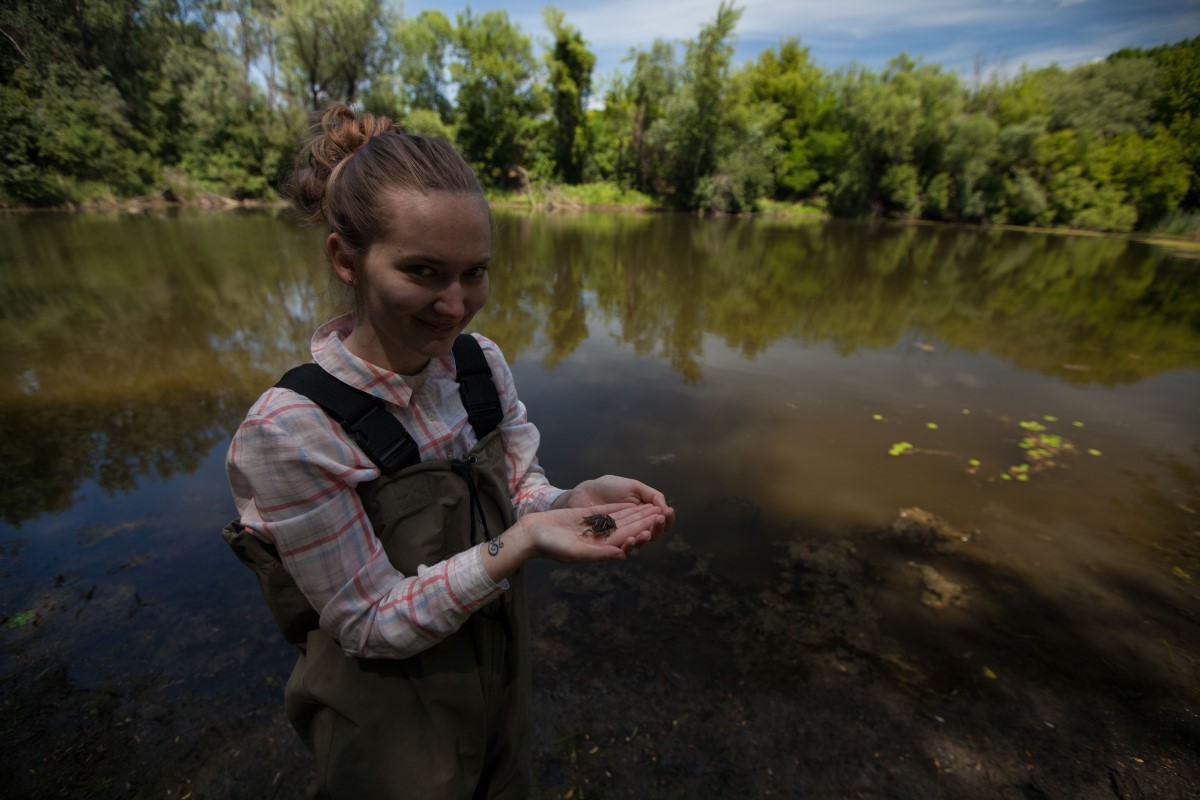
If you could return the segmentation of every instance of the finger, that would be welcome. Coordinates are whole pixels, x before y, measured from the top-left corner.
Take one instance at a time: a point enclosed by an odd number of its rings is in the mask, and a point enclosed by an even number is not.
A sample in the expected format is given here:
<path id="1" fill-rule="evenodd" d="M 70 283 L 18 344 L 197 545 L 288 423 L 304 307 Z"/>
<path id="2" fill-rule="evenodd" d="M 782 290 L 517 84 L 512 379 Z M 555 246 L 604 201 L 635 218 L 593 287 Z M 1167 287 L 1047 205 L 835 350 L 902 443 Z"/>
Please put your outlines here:
<path id="1" fill-rule="evenodd" d="M 593 506 L 582 509 L 577 509 L 581 517 L 592 515 L 614 515 L 625 510 L 638 508 L 637 504 L 630 502 L 619 502 Z"/>
<path id="2" fill-rule="evenodd" d="M 659 506 L 660 508 L 667 509 L 667 504 L 665 498 L 662 492 L 646 487 L 649 495 L 648 500 L 649 503 Z"/>
<path id="3" fill-rule="evenodd" d="M 676 514 L 675 509 L 669 506 L 663 508 L 664 514 L 664 522 L 661 529 L 658 532 L 659 536 L 672 528 L 675 522 Z"/>
<path id="4" fill-rule="evenodd" d="M 660 507 L 653 505 L 642 505 L 613 516 L 619 523 L 644 526 L 648 536 L 655 538 L 665 530 L 667 522 L 667 515 Z"/>
<path id="5" fill-rule="evenodd" d="M 620 546 L 627 551 L 640 547 L 656 538 L 656 531 L 660 529 L 665 520 L 661 514 L 651 513 L 640 519 L 630 521 L 622 532 L 627 536 L 620 542 Z"/>
<path id="6" fill-rule="evenodd" d="M 627 553 L 632 553 L 640 549 L 653 540 L 649 531 L 643 531 L 636 535 L 631 537 L 622 544 L 622 549 Z"/>
<path id="7" fill-rule="evenodd" d="M 623 548 L 613 545 L 607 544 L 603 544 L 597 547 L 588 547 L 584 550 L 585 560 L 590 561 L 623 560 L 626 556 L 626 552 Z"/>
<path id="8" fill-rule="evenodd" d="M 636 480 L 630 480 L 631 487 L 641 502 L 653 504 L 662 507 L 666 507 L 665 497 L 661 492 L 646 484 Z"/>
<path id="9" fill-rule="evenodd" d="M 647 505 L 636 505 L 614 512 L 610 514 L 618 524 L 628 521 L 633 522 L 646 517 L 662 514 L 661 510 L 655 506 Z"/>
<path id="10" fill-rule="evenodd" d="M 667 518 L 667 527 L 673 524 L 674 514 L 674 510 L 669 506 L 663 493 L 647 485 L 637 481 L 631 481 L 631 485 L 635 491 L 635 495 L 641 503 L 649 504 L 658 507 Z"/>

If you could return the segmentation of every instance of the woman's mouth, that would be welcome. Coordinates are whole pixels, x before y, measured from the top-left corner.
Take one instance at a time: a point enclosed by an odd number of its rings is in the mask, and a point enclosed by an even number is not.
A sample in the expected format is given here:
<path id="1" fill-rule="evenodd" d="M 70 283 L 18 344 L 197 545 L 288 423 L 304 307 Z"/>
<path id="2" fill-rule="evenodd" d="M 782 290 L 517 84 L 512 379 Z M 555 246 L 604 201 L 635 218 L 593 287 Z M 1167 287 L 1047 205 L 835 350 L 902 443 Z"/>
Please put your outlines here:
<path id="1" fill-rule="evenodd" d="M 452 322 L 434 322 L 419 319 L 418 321 L 434 334 L 439 335 L 447 335 L 456 332 L 459 325 L 458 321 Z"/>

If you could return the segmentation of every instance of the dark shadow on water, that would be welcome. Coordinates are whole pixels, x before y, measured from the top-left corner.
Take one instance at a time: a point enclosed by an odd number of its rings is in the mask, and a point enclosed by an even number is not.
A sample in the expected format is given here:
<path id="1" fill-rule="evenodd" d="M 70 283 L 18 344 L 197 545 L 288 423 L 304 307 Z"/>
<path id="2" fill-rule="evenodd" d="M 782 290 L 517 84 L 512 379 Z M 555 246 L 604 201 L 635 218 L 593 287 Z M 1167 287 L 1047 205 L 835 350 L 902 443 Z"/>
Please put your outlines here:
<path id="1" fill-rule="evenodd" d="M 1193 613 L 1181 613 L 1180 598 L 1140 583 L 1110 583 L 1106 606 L 1068 605 L 955 537 L 865 530 L 839 540 L 797 528 L 779 544 L 776 579 L 751 593 L 732 593 L 683 542 L 651 578 L 632 570 L 553 570 L 534 592 L 542 601 L 537 632 L 540 742 L 557 744 L 542 750 L 546 797 L 560 797 L 572 787 L 658 797 L 716 797 L 735 787 L 746 796 L 958 797 L 1089 796 L 1113 785 L 1140 786 L 1145 796 L 1182 797 L 1200 774 L 1200 725 L 1194 713 L 1200 694 L 1194 663 L 1181 656 L 1163 657 L 1159 636 L 1168 636 L 1182 648 L 1200 640 Z M 1110 636 L 1105 612 L 1115 601 L 1159 621 L 1159 629 L 1135 631 L 1132 638 Z M 918 567 L 933 567 L 945 600 L 958 587 L 966 605 L 932 608 L 922 602 L 930 583 Z"/>
<path id="2" fill-rule="evenodd" d="M 773 563 L 756 584 L 726 579 L 710 554 L 693 549 L 686 528 L 672 533 L 656 552 L 622 564 L 566 568 L 540 562 L 529 569 L 535 667 L 535 764 L 540 798 L 785 796 L 877 798 L 1182 797 L 1200 781 L 1200 691 L 1192 648 L 1200 638 L 1194 597 L 1123 574 L 1098 577 L 1105 602 L 1065 604 L 998 560 L 971 531 L 957 531 L 938 518 L 908 516 L 887 529 L 856 530 L 832 537 L 822 524 L 800 522 L 774 533 Z M 7 720 L 0 728 L 5 784 L 19 796 L 52 796 L 86 785 L 81 797 L 161 797 L 168 791 L 200 797 L 300 797 L 312 766 L 282 716 L 281 691 L 293 658 L 233 562 L 212 588 L 234 601 L 229 610 L 188 616 L 175 605 L 147 604 L 122 623 L 128 604 L 90 610 L 69 579 L 41 627 L 4 631 L 0 694 Z M 53 643 L 80 623 L 127 631 L 120 664 L 141 663 L 84 686 L 55 655 Z M 1122 609 L 1133 609 L 1150 627 L 1128 629 Z"/>

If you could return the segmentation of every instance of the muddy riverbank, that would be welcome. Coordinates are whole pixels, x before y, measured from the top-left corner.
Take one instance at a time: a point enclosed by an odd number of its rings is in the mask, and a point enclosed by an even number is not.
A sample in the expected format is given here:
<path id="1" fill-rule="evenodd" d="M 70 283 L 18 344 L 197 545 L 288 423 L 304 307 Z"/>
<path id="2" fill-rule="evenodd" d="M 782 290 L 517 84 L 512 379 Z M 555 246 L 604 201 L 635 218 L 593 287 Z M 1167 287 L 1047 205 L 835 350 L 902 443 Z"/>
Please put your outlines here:
<path id="1" fill-rule="evenodd" d="M 1200 604 L 1189 582 L 1137 583 L 1115 572 L 1074 605 L 1035 589 L 988 540 L 986 531 L 958 529 L 918 509 L 908 509 L 888 529 L 852 531 L 837 536 L 797 526 L 775 538 L 773 578 L 758 585 L 730 579 L 681 535 L 627 564 L 577 568 L 540 565 L 530 573 L 535 625 L 535 769 L 542 798 L 679 797 L 950 798 L 1185 798 L 1200 784 Z M 239 636 L 187 627 L 159 630 L 153 608 L 141 597 L 108 598 L 107 617 L 94 610 L 103 589 L 86 598 L 68 575 L 46 589 L 36 620 L 5 620 L 0 667 L 0 782 L 7 797 L 136 798 L 299 798 L 310 777 L 310 761 L 283 719 L 280 698 L 291 655 L 271 638 L 261 608 L 247 608 Z M 58 656 L 72 637 L 95 635 L 96 620 L 124 618 L 133 629 L 127 669 L 83 676 Z M 20 558 L 19 545 L 7 544 L 4 558 Z M 1184 574 L 1200 574 L 1194 564 L 1176 564 Z"/>

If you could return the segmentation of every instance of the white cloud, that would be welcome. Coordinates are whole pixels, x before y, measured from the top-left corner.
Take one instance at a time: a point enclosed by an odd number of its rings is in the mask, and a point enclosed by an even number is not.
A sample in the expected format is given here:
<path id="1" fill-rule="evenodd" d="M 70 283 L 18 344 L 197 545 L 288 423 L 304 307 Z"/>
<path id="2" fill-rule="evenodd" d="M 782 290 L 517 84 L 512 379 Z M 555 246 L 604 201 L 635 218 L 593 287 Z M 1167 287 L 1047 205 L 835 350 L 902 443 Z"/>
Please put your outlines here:
<path id="1" fill-rule="evenodd" d="M 1035 68 L 1056 62 L 1067 67 L 1099 58 L 1125 46 L 1151 46 L 1200 34 L 1200 0 L 900 0 L 739 0 L 743 13 L 736 31 L 739 63 L 788 37 L 799 37 L 817 63 L 832 69 L 854 61 L 876 68 L 902 52 L 968 75 L 979 58 L 988 72 L 998 67 L 1013 73 L 1024 64 Z M 538 43 L 547 37 L 540 10 L 553 1 L 582 33 L 598 56 L 597 75 L 602 76 L 624 67 L 621 61 L 631 48 L 646 48 L 658 37 L 677 42 L 694 38 L 702 26 L 714 20 L 720 0 L 473 0 L 471 6 L 478 12 L 501 7 Z M 408 0 L 404 10 L 412 14 L 429 5 L 437 5 L 452 15 L 465 7 L 465 0 Z"/>
<path id="2" fill-rule="evenodd" d="M 943 0 L 896 0 L 889 2 L 874 0 L 844 0 L 835 3 L 814 0 L 746 0 L 737 30 L 739 38 L 780 39 L 789 36 L 799 36 L 805 41 L 829 37 L 863 39 L 904 30 L 990 24 L 1009 15 L 1001 5 L 983 0 L 970 0 L 948 3 Z M 594 46 L 646 46 L 656 38 L 675 40 L 694 38 L 701 26 L 715 19 L 719 3 L 691 0 L 610 0 L 612 1 L 562 4 L 569 20 L 579 28 Z"/>

